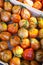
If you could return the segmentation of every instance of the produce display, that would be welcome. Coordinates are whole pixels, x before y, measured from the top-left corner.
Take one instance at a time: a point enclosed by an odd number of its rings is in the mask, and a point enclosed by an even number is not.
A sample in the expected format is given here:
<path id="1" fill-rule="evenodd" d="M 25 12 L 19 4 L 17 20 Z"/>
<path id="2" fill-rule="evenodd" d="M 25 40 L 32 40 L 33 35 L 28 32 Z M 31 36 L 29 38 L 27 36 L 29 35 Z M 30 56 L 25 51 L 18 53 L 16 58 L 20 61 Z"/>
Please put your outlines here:
<path id="1" fill-rule="evenodd" d="M 42 65 L 43 61 L 43 17 L 36 17 L 32 15 L 30 11 L 23 7 L 19 5 L 14 5 L 8 1 L 0 0 L 0 60 L 5 63 L 8 63 L 8 65 Z M 37 2 L 37 0 L 34 1 Z M 19 0 L 21 1 L 23 0 Z M 38 4 L 40 4 L 39 2 Z M 39 8 L 40 10 L 40 7 Z"/>
<path id="2" fill-rule="evenodd" d="M 16 0 L 19 1 L 27 5 L 35 8 L 39 10 L 43 11 L 43 0 Z"/>

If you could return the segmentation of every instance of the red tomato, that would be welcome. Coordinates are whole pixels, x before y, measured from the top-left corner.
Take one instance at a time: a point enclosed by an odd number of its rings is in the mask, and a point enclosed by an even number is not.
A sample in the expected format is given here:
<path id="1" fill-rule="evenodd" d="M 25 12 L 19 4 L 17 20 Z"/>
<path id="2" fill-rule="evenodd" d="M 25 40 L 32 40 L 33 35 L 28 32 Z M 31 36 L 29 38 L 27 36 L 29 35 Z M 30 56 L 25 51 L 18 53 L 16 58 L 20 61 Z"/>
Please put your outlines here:
<path id="1" fill-rule="evenodd" d="M 24 50 L 23 54 L 23 58 L 26 60 L 33 60 L 34 58 L 34 52 L 32 48 L 30 48 L 25 50 Z"/>

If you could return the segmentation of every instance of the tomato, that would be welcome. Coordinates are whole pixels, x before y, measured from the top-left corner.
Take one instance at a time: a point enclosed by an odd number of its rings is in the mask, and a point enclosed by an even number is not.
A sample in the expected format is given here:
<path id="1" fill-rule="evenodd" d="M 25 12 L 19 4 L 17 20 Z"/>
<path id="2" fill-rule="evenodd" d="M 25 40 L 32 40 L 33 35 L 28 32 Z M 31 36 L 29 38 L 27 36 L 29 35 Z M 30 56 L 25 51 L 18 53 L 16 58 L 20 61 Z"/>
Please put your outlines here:
<path id="1" fill-rule="evenodd" d="M 33 60 L 34 58 L 34 52 L 32 48 L 30 48 L 25 50 L 24 50 L 23 54 L 23 58 L 26 60 Z"/>
<path id="2" fill-rule="evenodd" d="M 16 14 L 20 14 L 21 12 L 21 6 L 15 5 L 14 5 L 12 9 L 12 13 Z"/>
<path id="3" fill-rule="evenodd" d="M 10 39 L 11 35 L 9 32 L 1 32 L 0 35 L 0 39 L 6 41 L 8 41 Z"/>
<path id="4" fill-rule="evenodd" d="M 12 22 L 18 23 L 19 22 L 21 18 L 19 14 L 12 14 L 11 21 L 12 19 Z"/>
<path id="5" fill-rule="evenodd" d="M 28 36 L 28 30 L 24 28 L 20 28 L 18 31 L 18 36 L 21 38 L 27 38 Z"/>
<path id="6" fill-rule="evenodd" d="M 5 10 L 10 12 L 12 9 L 12 4 L 9 2 L 4 2 L 4 8 Z"/>
<path id="7" fill-rule="evenodd" d="M 41 47 L 43 50 L 43 39 L 40 40 Z"/>
<path id="8" fill-rule="evenodd" d="M 14 55 L 14 56 L 18 57 L 22 57 L 23 52 L 23 48 L 19 46 L 17 46 L 13 48 L 12 51 Z"/>
<path id="9" fill-rule="evenodd" d="M 2 51 L 6 49 L 8 49 L 8 43 L 5 41 L 1 41 L 0 44 L 0 51 Z"/>
<path id="10" fill-rule="evenodd" d="M 5 50 L 1 52 L 0 53 L 0 59 L 5 62 L 8 62 L 12 57 L 12 52 L 9 50 Z"/>
<path id="11" fill-rule="evenodd" d="M 34 50 L 38 50 L 40 48 L 40 44 L 38 40 L 34 38 L 32 38 L 31 41 L 31 46 Z"/>
<path id="12" fill-rule="evenodd" d="M 22 7 L 21 13 L 21 17 L 24 19 L 30 20 L 29 19 L 31 15 L 29 11 L 27 9 L 23 8 Z"/>
<path id="13" fill-rule="evenodd" d="M 10 42 L 11 46 L 16 46 L 20 44 L 20 38 L 18 36 L 14 36 L 10 38 Z"/>
<path id="14" fill-rule="evenodd" d="M 3 22 L 1 22 L 0 25 L 0 32 L 5 31 L 7 31 L 7 24 Z"/>
<path id="15" fill-rule="evenodd" d="M 10 61 L 10 65 L 20 65 L 20 58 L 16 57 L 13 57 Z"/>
<path id="16" fill-rule="evenodd" d="M 30 40 L 26 38 L 27 39 L 21 39 L 21 43 L 20 41 L 21 47 L 25 49 L 25 48 L 30 47 Z"/>
<path id="17" fill-rule="evenodd" d="M 34 28 L 31 28 L 29 31 L 29 37 L 32 38 L 36 38 L 38 35 L 38 29 Z"/>
<path id="18" fill-rule="evenodd" d="M 43 38 L 43 29 L 40 29 L 39 32 L 39 38 Z"/>
<path id="19" fill-rule="evenodd" d="M 29 21 L 30 25 L 30 28 L 36 28 L 37 26 L 37 21 L 36 17 L 30 17 Z"/>
<path id="20" fill-rule="evenodd" d="M 1 14 L 1 20 L 5 22 L 6 22 L 10 21 L 11 15 L 11 13 L 6 11 L 3 11 Z"/>
<path id="21" fill-rule="evenodd" d="M 29 21 L 24 19 L 22 19 L 21 21 L 20 19 L 19 25 L 20 27 L 29 28 Z"/>
<path id="22" fill-rule="evenodd" d="M 8 27 L 8 31 L 12 33 L 13 34 L 18 32 L 18 23 L 11 23 L 13 24 L 9 24 Z"/>
<path id="23" fill-rule="evenodd" d="M 33 5 L 33 7 L 40 10 L 42 7 L 42 3 L 40 1 L 36 1 Z M 39 7 L 39 5 L 40 5 L 40 6 Z"/>

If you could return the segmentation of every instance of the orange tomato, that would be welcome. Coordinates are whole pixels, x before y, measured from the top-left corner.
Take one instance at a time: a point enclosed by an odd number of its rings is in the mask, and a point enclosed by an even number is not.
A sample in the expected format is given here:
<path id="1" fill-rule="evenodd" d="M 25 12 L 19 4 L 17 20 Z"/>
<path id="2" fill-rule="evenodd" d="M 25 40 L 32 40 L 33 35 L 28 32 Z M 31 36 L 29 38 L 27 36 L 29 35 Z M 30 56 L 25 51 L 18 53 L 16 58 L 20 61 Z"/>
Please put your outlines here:
<path id="1" fill-rule="evenodd" d="M 30 47 L 30 40 L 28 39 L 22 39 L 20 43 L 22 48 L 24 48 L 24 49 L 28 47 Z"/>
<path id="2" fill-rule="evenodd" d="M 40 1 L 36 1 L 33 5 L 33 7 L 40 10 L 42 7 L 42 3 Z"/>
<path id="3" fill-rule="evenodd" d="M 21 13 L 21 17 L 24 19 L 30 20 L 29 19 L 31 15 L 29 11 L 27 9 L 23 8 L 22 7 Z"/>
<path id="4" fill-rule="evenodd" d="M 38 29 L 34 28 L 33 28 L 29 30 L 29 36 L 30 38 L 34 38 L 38 36 Z"/>
<path id="5" fill-rule="evenodd" d="M 13 34 L 18 32 L 18 23 L 11 23 L 13 24 L 9 24 L 8 27 L 8 31 L 12 33 L 13 33 Z"/>
<path id="6" fill-rule="evenodd" d="M 9 2 L 4 2 L 4 9 L 7 11 L 11 11 L 12 9 L 12 4 Z"/>
<path id="7" fill-rule="evenodd" d="M 12 14 L 11 20 L 16 23 L 18 23 L 21 19 L 20 15 L 18 14 Z"/>
<path id="8" fill-rule="evenodd" d="M 16 46 L 20 44 L 20 38 L 18 36 L 14 36 L 13 39 L 11 36 L 10 41 L 11 46 Z"/>
<path id="9" fill-rule="evenodd" d="M 20 58 L 16 57 L 13 57 L 10 61 L 10 65 L 20 65 Z"/>

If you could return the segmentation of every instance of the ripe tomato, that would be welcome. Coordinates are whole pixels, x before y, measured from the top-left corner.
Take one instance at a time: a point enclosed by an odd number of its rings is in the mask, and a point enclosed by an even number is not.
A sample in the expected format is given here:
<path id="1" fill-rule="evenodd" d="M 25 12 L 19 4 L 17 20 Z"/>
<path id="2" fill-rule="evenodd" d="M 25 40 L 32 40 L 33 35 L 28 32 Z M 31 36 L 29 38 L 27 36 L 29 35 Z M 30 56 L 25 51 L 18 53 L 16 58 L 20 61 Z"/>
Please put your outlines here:
<path id="1" fill-rule="evenodd" d="M 12 14 L 11 20 L 16 23 L 18 23 L 19 22 L 21 18 L 19 14 Z"/>
<path id="2" fill-rule="evenodd" d="M 42 7 L 42 3 L 40 1 L 36 1 L 33 5 L 33 7 L 40 10 Z"/>
<path id="3" fill-rule="evenodd" d="M 23 54 L 23 58 L 26 60 L 33 60 L 34 58 L 34 52 L 32 48 L 30 48 L 25 50 L 24 50 Z"/>

